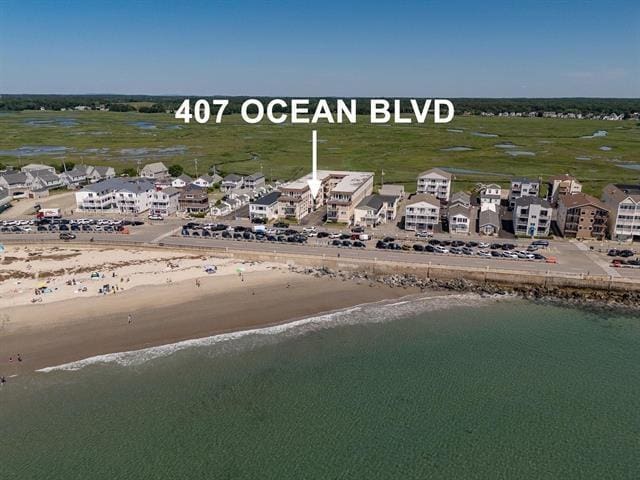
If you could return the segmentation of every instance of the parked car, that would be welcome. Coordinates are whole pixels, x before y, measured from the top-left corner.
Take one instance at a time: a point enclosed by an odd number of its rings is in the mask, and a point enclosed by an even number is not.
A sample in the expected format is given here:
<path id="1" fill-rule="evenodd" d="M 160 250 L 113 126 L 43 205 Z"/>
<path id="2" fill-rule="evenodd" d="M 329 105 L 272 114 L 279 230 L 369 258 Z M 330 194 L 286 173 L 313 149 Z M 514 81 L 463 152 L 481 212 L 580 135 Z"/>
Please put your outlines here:
<path id="1" fill-rule="evenodd" d="M 62 232 L 64 233 L 60 233 L 59 238 L 62 240 L 71 240 L 76 239 L 76 235 L 71 233 L 66 233 Z"/>
<path id="2" fill-rule="evenodd" d="M 416 251 L 423 252 L 424 250 L 424 246 L 420 244 L 415 244 L 414 243 L 413 248 Z"/>
<path id="3" fill-rule="evenodd" d="M 275 223 L 274 222 L 274 227 L 279 228 L 283 228 L 285 229 L 289 227 L 289 224 L 285 222 L 280 221 Z"/>

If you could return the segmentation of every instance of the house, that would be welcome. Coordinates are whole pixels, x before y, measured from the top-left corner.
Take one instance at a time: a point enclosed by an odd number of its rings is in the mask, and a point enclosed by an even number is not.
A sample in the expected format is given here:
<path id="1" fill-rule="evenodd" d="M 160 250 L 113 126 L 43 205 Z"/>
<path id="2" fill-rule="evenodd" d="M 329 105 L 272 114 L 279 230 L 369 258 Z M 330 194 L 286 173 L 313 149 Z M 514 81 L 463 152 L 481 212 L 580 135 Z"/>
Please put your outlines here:
<path id="1" fill-rule="evenodd" d="M 207 175 L 202 175 L 192 182 L 192 183 L 197 186 L 205 188 L 209 188 L 213 187 L 215 183 L 219 183 L 221 177 L 217 176 Z"/>
<path id="2" fill-rule="evenodd" d="M 27 198 L 33 182 L 33 176 L 28 173 L 13 171 L 8 171 L 0 175 L 0 187 L 6 189 L 13 198 Z"/>
<path id="3" fill-rule="evenodd" d="M 87 178 L 91 183 L 95 183 L 99 181 L 115 178 L 116 174 L 114 168 L 109 166 L 99 166 L 95 167 L 90 165 L 87 169 Z"/>
<path id="4" fill-rule="evenodd" d="M 146 179 L 113 178 L 87 185 L 75 193 L 77 210 L 91 212 L 134 214 L 141 213 L 149 209 L 155 188 L 153 183 Z"/>
<path id="5" fill-rule="evenodd" d="M 459 203 L 449 207 L 448 214 L 449 232 L 456 234 L 467 234 L 471 232 L 475 232 L 476 209 L 467 204 L 467 205 Z"/>
<path id="6" fill-rule="evenodd" d="M 26 173 L 34 174 L 38 172 L 48 172 L 52 174 L 56 174 L 55 168 L 51 166 L 42 164 L 30 164 L 23 166 L 20 170 L 21 172 Z"/>
<path id="7" fill-rule="evenodd" d="M 560 196 L 565 195 L 570 195 L 582 192 L 582 184 L 574 177 L 567 174 L 551 176 L 547 181 L 548 192 L 547 199 L 553 204 L 557 204 Z"/>
<path id="8" fill-rule="evenodd" d="M 501 222 L 499 212 L 490 208 L 485 209 L 480 211 L 478 221 L 478 230 L 481 235 L 487 235 L 489 236 L 498 235 L 501 227 Z"/>
<path id="9" fill-rule="evenodd" d="M 11 194 L 9 193 L 8 189 L 0 187 L 0 212 L 4 211 L 5 209 L 9 208 L 12 198 Z"/>
<path id="10" fill-rule="evenodd" d="M 244 178 L 244 187 L 248 189 L 255 190 L 265 185 L 265 176 L 261 173 L 255 173 Z"/>
<path id="11" fill-rule="evenodd" d="M 72 170 L 63 172 L 60 174 L 60 178 L 64 186 L 71 189 L 76 188 L 87 181 L 87 171 L 85 166 L 79 165 L 80 166 L 75 166 Z"/>
<path id="12" fill-rule="evenodd" d="M 243 186 L 243 177 L 235 174 L 229 174 L 223 178 L 220 188 L 221 192 L 228 192 L 228 191 L 240 188 Z"/>
<path id="13" fill-rule="evenodd" d="M 249 216 L 252 221 L 256 219 L 271 220 L 278 217 L 278 201 L 281 193 L 277 191 L 273 191 L 253 201 L 249 205 Z"/>
<path id="14" fill-rule="evenodd" d="M 569 195 L 563 195 L 559 197 L 557 212 L 557 224 L 560 231 L 564 237 L 583 239 L 594 239 L 601 240 L 605 238 L 607 234 L 607 228 L 609 216 L 609 211 L 606 205 L 596 198 L 582 193 L 577 193 Z"/>
<path id="15" fill-rule="evenodd" d="M 548 201 L 534 196 L 523 196 L 516 199 L 514 204 L 513 219 L 513 225 L 514 233 L 519 236 L 540 237 L 545 237 L 549 236 L 553 209 Z"/>
<path id="16" fill-rule="evenodd" d="M 499 211 L 499 207 L 501 202 L 502 190 L 501 186 L 497 184 L 489 184 L 487 185 L 482 185 L 479 191 L 479 199 L 481 210 L 491 209 L 489 210 Z"/>
<path id="17" fill-rule="evenodd" d="M 525 178 L 516 178 L 511 180 L 511 185 L 509 197 L 509 208 L 513 209 L 515 205 L 516 200 L 523 197 L 538 197 L 540 189 L 540 182 L 537 180 L 532 180 Z"/>
<path id="18" fill-rule="evenodd" d="M 602 201 L 610 211 L 609 220 L 609 234 L 613 240 L 624 241 L 640 241 L 640 184 L 608 184 L 603 191 Z"/>
<path id="19" fill-rule="evenodd" d="M 449 206 L 460 205 L 466 207 L 470 207 L 471 203 L 471 198 L 469 194 L 465 192 L 456 192 L 450 196 Z"/>
<path id="20" fill-rule="evenodd" d="M 171 182 L 171 187 L 176 188 L 183 188 L 192 183 L 194 181 L 193 180 L 189 175 L 183 174 L 178 177 L 173 179 Z"/>
<path id="21" fill-rule="evenodd" d="M 382 185 L 379 190 L 378 193 L 381 195 L 395 196 L 401 199 L 405 197 L 405 189 L 404 185 L 387 184 L 389 185 Z"/>
<path id="22" fill-rule="evenodd" d="M 207 189 L 191 184 L 185 187 L 180 193 L 178 201 L 179 201 L 179 210 L 189 213 L 202 214 L 206 214 L 210 209 Z"/>
<path id="23" fill-rule="evenodd" d="M 372 227 L 392 221 L 396 217 L 399 200 L 399 196 L 388 195 L 372 194 L 364 198 L 354 209 L 354 225 Z"/>
<path id="24" fill-rule="evenodd" d="M 151 204 L 149 209 L 150 215 L 164 217 L 176 214 L 179 208 L 179 200 L 180 190 L 173 187 L 168 187 L 162 190 L 156 190 L 152 193 L 151 200 Z"/>
<path id="25" fill-rule="evenodd" d="M 358 172 L 317 170 L 317 178 L 320 182 L 320 188 L 315 198 L 311 194 L 308 182 L 313 177 L 310 173 L 296 180 L 282 184 L 278 188 L 282 194 L 279 199 L 278 211 L 280 216 L 291 218 L 298 221 L 310 213 L 318 210 L 326 205 L 327 222 L 339 222 L 348 224 L 353 222 L 355 207 L 368 195 L 372 194 L 374 172 Z"/>
<path id="26" fill-rule="evenodd" d="M 164 178 L 169 176 L 168 168 L 161 162 L 156 162 L 145 165 L 140 172 L 140 176 L 143 178 L 152 179 L 157 179 Z"/>
<path id="27" fill-rule="evenodd" d="M 440 221 L 440 199 L 430 194 L 423 193 L 414 195 L 407 203 L 405 207 L 405 230 L 424 232 L 433 232 Z"/>
<path id="28" fill-rule="evenodd" d="M 40 170 L 30 171 L 33 178 L 31 189 L 34 190 L 48 190 L 60 188 L 64 186 L 62 180 L 59 175 L 48 170 Z"/>
<path id="29" fill-rule="evenodd" d="M 451 188 L 452 174 L 439 168 L 433 168 L 419 174 L 417 181 L 417 194 L 425 193 L 433 196 L 445 202 L 449 201 L 450 192 Z"/>

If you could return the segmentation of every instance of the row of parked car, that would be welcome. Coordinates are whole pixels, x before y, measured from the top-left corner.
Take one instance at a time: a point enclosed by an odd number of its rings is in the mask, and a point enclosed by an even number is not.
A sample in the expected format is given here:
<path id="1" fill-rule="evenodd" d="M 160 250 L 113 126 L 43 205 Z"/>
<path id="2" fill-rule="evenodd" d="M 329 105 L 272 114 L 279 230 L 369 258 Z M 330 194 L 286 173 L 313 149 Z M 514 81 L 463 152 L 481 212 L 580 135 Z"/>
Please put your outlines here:
<path id="1" fill-rule="evenodd" d="M 255 230 L 251 227 L 235 226 L 233 227 L 222 224 L 206 224 L 204 225 L 191 222 L 182 226 L 181 236 L 216 238 L 240 240 L 251 240 L 275 242 L 301 243 L 305 243 L 308 237 L 305 233 L 292 229 L 287 228 L 271 229 L 259 229 Z"/>
<path id="2" fill-rule="evenodd" d="M 106 219 L 86 219 L 43 218 L 39 219 L 19 220 L 6 220 L 1 223 L 0 232 L 5 233 L 19 233 L 72 232 L 102 232 L 113 233 L 122 232 L 130 226 L 137 226 L 145 224 L 141 221 L 116 220 Z"/>
<path id="3" fill-rule="evenodd" d="M 632 257 L 636 254 L 633 250 L 627 249 L 610 249 L 607 253 L 608 256 L 613 257 L 617 257 L 628 258 Z"/>

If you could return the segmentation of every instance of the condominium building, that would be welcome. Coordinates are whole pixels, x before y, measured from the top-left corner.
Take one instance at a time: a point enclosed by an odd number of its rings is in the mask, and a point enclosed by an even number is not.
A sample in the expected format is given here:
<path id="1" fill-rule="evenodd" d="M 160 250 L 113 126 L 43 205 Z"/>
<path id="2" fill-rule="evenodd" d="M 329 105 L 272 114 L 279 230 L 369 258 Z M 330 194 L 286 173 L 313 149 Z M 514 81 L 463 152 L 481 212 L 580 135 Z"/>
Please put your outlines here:
<path id="1" fill-rule="evenodd" d="M 154 191 L 152 195 L 150 210 L 150 215 L 165 217 L 177 213 L 179 206 L 179 200 L 180 190 L 173 187 L 168 187 L 164 189 Z"/>
<path id="2" fill-rule="evenodd" d="M 547 200 L 532 196 L 523 196 L 514 201 L 513 221 L 514 233 L 519 236 L 542 237 L 549 236 L 553 210 L 550 204 Z"/>
<path id="3" fill-rule="evenodd" d="M 208 194 L 207 190 L 208 189 L 191 184 L 181 190 L 178 201 L 179 201 L 179 210 L 189 213 L 204 214 L 208 213 L 210 209 Z"/>
<path id="4" fill-rule="evenodd" d="M 432 232 L 440 222 L 440 200 L 433 195 L 423 193 L 414 195 L 407 203 L 405 207 L 405 230 L 425 232 Z"/>
<path id="5" fill-rule="evenodd" d="M 538 180 L 532 180 L 525 178 L 516 178 L 511 180 L 511 184 L 509 198 L 509 207 L 514 208 L 516 200 L 523 197 L 539 197 L 540 183 Z"/>
<path id="6" fill-rule="evenodd" d="M 249 216 L 252 221 L 256 219 L 267 220 L 271 220 L 278 217 L 278 202 L 282 192 L 277 191 L 273 191 L 253 201 L 249 204 Z"/>
<path id="7" fill-rule="evenodd" d="M 146 179 L 134 179 L 114 178 L 88 185 L 75 193 L 76 207 L 80 211 L 137 214 L 149 210 L 152 200 L 152 196 L 155 190 L 154 184 Z"/>
<path id="8" fill-rule="evenodd" d="M 622 241 L 640 241 L 640 184 L 609 184 L 604 189 L 602 199 L 604 203 L 610 210 L 609 223 L 609 232 L 612 239 Z"/>
<path id="9" fill-rule="evenodd" d="M 419 174 L 417 181 L 417 193 L 419 194 L 424 193 L 435 196 L 437 198 L 445 202 L 449 200 L 451 188 L 452 174 L 439 168 L 433 168 Z"/>
<path id="10" fill-rule="evenodd" d="M 577 193 L 570 195 L 563 195 L 559 197 L 557 212 L 557 224 L 559 229 L 564 237 L 583 239 L 596 239 L 600 240 L 606 237 L 609 214 L 609 211 L 606 205 L 596 198 L 582 193 Z"/>
<path id="11" fill-rule="evenodd" d="M 547 181 L 548 192 L 547 199 L 553 204 L 557 204 L 557 203 L 562 195 L 570 195 L 582 192 L 582 184 L 574 177 L 567 174 L 563 174 L 550 177 Z"/>
<path id="12" fill-rule="evenodd" d="M 481 210 L 485 210 L 489 209 L 491 210 L 498 211 L 501 202 L 502 190 L 501 186 L 497 184 L 489 184 L 487 185 L 482 185 L 479 192 L 479 199 Z"/>

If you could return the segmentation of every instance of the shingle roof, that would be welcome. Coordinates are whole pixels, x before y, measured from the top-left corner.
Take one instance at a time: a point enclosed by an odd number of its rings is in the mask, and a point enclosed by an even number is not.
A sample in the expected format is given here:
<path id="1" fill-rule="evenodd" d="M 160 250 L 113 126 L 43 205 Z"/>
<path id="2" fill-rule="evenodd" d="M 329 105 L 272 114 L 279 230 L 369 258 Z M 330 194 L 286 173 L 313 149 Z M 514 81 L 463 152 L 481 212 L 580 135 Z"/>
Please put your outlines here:
<path id="1" fill-rule="evenodd" d="M 488 209 L 480 212 L 479 217 L 479 227 L 482 227 L 486 225 L 494 225 L 498 227 L 500 226 L 500 219 L 499 215 L 496 211 Z"/>
<path id="2" fill-rule="evenodd" d="M 526 206 L 534 204 L 538 204 L 546 208 L 550 208 L 551 206 L 549 202 L 545 199 L 533 196 L 525 196 L 519 198 L 515 200 L 515 206 Z"/>
<path id="3" fill-rule="evenodd" d="M 365 208 L 369 208 L 374 210 L 379 211 L 385 203 L 393 202 L 397 200 L 398 196 L 388 195 L 373 194 L 366 197 L 355 207 L 361 209 Z"/>
<path id="4" fill-rule="evenodd" d="M 280 196 L 281 196 L 281 192 L 277 191 L 273 191 L 268 194 L 261 197 L 253 201 L 252 203 L 256 205 L 271 205 L 277 202 Z"/>
<path id="5" fill-rule="evenodd" d="M 419 178 L 429 174 L 434 173 L 444 177 L 448 179 L 451 179 L 453 175 L 451 173 L 439 168 L 434 168 L 424 171 L 419 174 Z"/>
<path id="6" fill-rule="evenodd" d="M 244 180 L 254 181 L 264 177 L 265 176 L 261 173 L 255 173 L 250 175 Z"/>
<path id="7" fill-rule="evenodd" d="M 22 184 L 26 183 L 28 180 L 27 174 L 20 172 L 8 172 L 2 175 L 5 180 L 9 185 Z"/>
<path id="8" fill-rule="evenodd" d="M 581 206 L 590 205 L 594 206 L 598 208 L 608 210 L 607 206 L 602 202 L 598 199 L 592 196 L 588 195 L 584 193 L 576 193 L 569 195 L 562 195 L 559 200 L 560 204 L 567 208 L 573 208 Z"/>
<path id="9" fill-rule="evenodd" d="M 146 165 L 143 167 L 143 171 L 148 172 L 155 174 L 163 172 L 167 170 L 166 166 L 161 162 L 155 162 Z"/>
<path id="10" fill-rule="evenodd" d="M 228 182 L 237 182 L 242 180 L 242 177 L 238 175 L 234 174 L 229 174 L 224 177 L 223 181 Z"/>
<path id="11" fill-rule="evenodd" d="M 440 200 L 432 194 L 422 194 L 417 194 L 412 197 L 408 203 L 407 201 L 407 206 L 415 204 L 421 202 L 426 202 L 436 206 L 440 206 Z"/>

